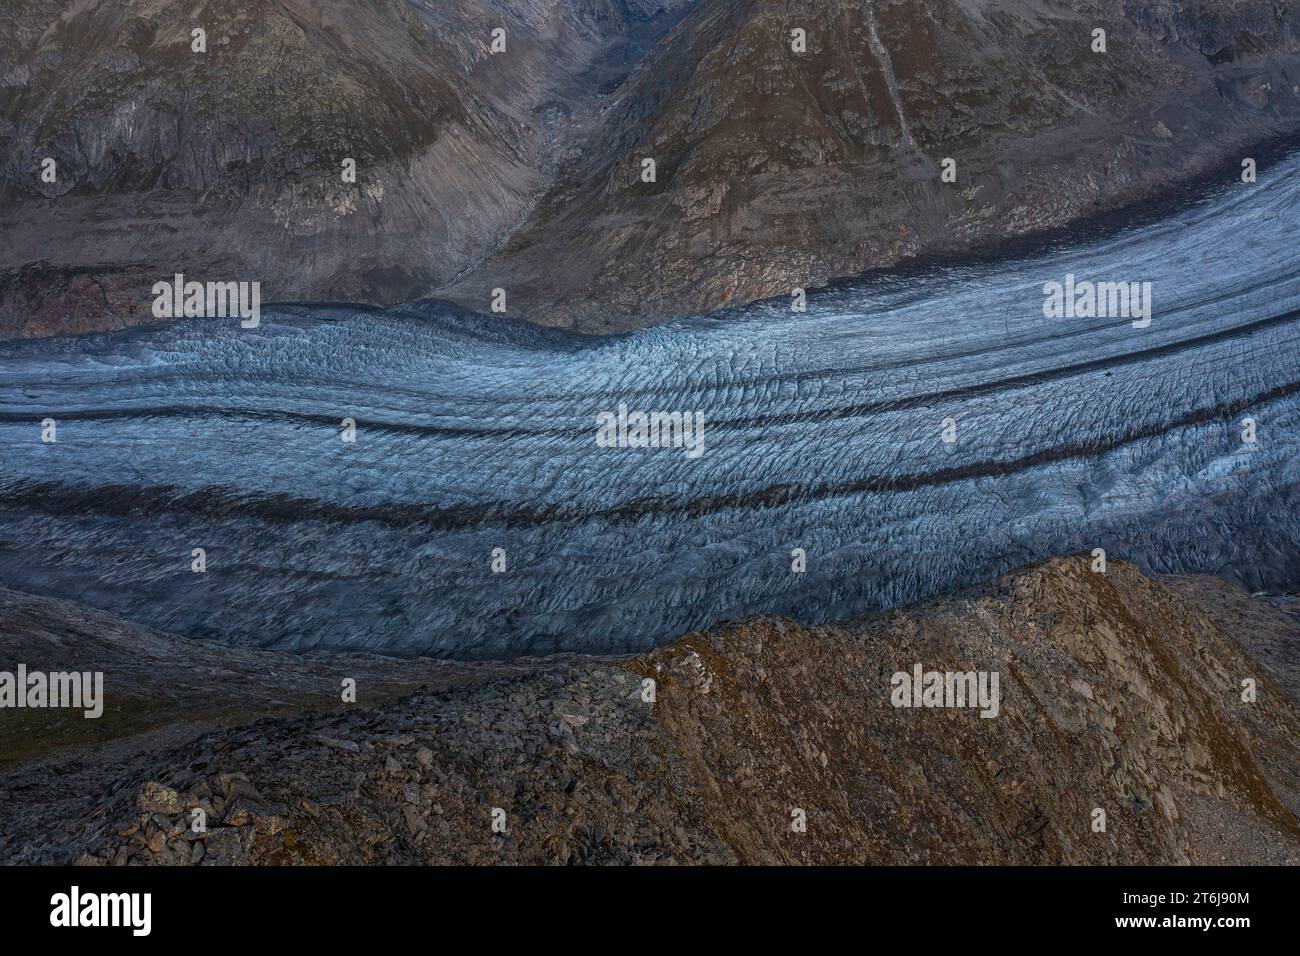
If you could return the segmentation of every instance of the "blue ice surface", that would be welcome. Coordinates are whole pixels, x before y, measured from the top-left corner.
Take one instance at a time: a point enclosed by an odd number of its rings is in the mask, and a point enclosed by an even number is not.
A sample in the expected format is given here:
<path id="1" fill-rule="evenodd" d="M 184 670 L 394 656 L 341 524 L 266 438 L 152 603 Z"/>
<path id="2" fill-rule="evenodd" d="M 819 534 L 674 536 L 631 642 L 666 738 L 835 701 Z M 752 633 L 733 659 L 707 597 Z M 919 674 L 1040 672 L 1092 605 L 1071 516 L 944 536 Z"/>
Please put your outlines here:
<path id="1" fill-rule="evenodd" d="M 423 302 L 382 311 L 297 307 L 266 313 L 258 330 L 211 318 L 108 334 L 0 345 L 0 583 L 89 604 L 180 634 L 250 645 L 477 658 L 566 651 L 635 652 L 719 621 L 772 612 L 810 623 L 846 618 L 977 583 L 1034 560 L 1099 547 L 1151 570 L 1223 573 L 1251 587 L 1293 587 L 1300 578 L 1300 246 L 1300 160 L 1290 158 L 1250 185 L 1232 184 L 1160 221 L 1032 255 L 874 277 L 812 294 L 805 314 L 780 299 L 606 339 L 587 338 Z M 1093 281 L 1151 282 L 1155 314 L 1145 330 L 1125 318 L 1044 318 L 1044 284 L 1070 275 Z M 597 413 L 628 409 L 703 413 L 705 453 L 597 446 Z M 207 573 L 191 573 L 192 549 L 206 548 Z M 40 441 L 45 417 L 57 420 L 57 443 Z M 340 440 L 343 418 L 357 421 L 356 443 Z M 807 552 L 807 572 L 792 572 L 793 549 Z M 1243 442 L 1244 418 L 1255 419 L 1258 440 Z M 495 548 L 505 549 L 506 572 L 492 571 Z M 955 443 L 942 441 L 945 418 L 955 422 Z"/>

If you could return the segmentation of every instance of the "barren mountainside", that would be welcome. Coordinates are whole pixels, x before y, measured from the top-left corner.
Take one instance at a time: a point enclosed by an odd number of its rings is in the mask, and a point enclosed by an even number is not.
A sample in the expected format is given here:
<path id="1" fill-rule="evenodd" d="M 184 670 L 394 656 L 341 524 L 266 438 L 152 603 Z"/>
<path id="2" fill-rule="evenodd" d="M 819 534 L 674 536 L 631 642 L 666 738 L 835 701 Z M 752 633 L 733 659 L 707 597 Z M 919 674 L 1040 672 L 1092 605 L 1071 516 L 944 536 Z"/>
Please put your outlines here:
<path id="1" fill-rule="evenodd" d="M 1275 5 L 933 0 L 760 2 L 704 6 L 662 42 L 618 94 L 599 147 L 571 190 L 554 188 L 482 279 L 504 272 L 527 291 L 515 299 L 541 319 L 599 329 L 623 327 L 644 311 L 677 314 L 777 295 L 928 252 L 957 252 L 1002 238 L 1041 231 L 1147 198 L 1206 170 L 1263 137 L 1293 126 L 1299 113 L 1295 9 Z M 661 174 L 653 185 L 638 182 L 640 157 L 656 157 Z M 791 30 L 807 30 L 807 54 L 791 53 Z M 957 183 L 940 182 L 940 163 L 955 159 Z M 1091 51 L 1093 29 L 1107 33 L 1106 54 Z M 568 272 L 542 266 L 559 258 Z"/>
<path id="2" fill-rule="evenodd" d="M 151 284 L 175 271 L 262 281 L 268 297 L 394 301 L 428 292 L 470 265 L 521 219 L 545 181 L 553 128 L 594 98 L 597 87 L 617 80 L 629 49 L 647 41 L 678 4 L 671 0 L 458 0 L 454 2 L 231 0 L 186 4 L 161 0 L 94 0 L 84 4 L 23 0 L 0 11 L 0 224 L 6 236 L 0 260 L 0 329 L 26 335 L 117 326 L 146 319 Z M 488 51 L 494 28 L 507 30 L 509 54 L 492 57 Z M 45 156 L 58 161 L 56 183 L 39 178 Z M 357 163 L 356 183 L 344 183 L 341 163 L 349 157 Z M 194 28 L 206 31 L 206 53 L 192 51 Z"/>
<path id="3" fill-rule="evenodd" d="M 1298 3 L 1245 0 L 1134 2 L 1130 0 L 515 0 L 371 3 L 221 2 L 19 0 L 0 13 L 0 230 L 0 334 L 23 337 L 148 321 L 151 285 L 179 270 L 194 277 L 262 281 L 264 300 L 340 300 L 385 303 L 434 294 L 486 311 L 493 288 L 507 289 L 510 315 L 590 331 L 609 331 L 809 287 L 923 253 L 961 251 L 992 240 L 1038 232 L 1146 199 L 1202 173 L 1238 162 L 1245 149 L 1293 132 L 1300 117 Z M 58 161 L 57 183 L 39 180 L 42 158 Z M 207 53 L 191 52 L 190 30 L 207 29 Z M 342 182 L 341 162 L 357 159 L 357 183 Z M 956 160 L 957 182 L 939 180 L 943 159 Z M 495 28 L 506 30 L 506 52 L 489 52 Z M 1106 30 L 1106 53 L 1093 52 L 1093 30 Z M 655 182 L 641 181 L 643 160 L 656 160 Z"/>
<path id="4" fill-rule="evenodd" d="M 779 863 L 1295 863 L 1300 861 L 1300 714 L 1294 694 L 1297 617 L 1294 599 L 1254 597 L 1210 577 L 1149 579 L 1121 562 L 1099 575 L 1082 556 L 1035 565 L 970 592 L 844 624 L 808 628 L 774 617 L 727 624 L 635 658 L 563 657 L 495 663 L 391 662 L 425 687 L 397 700 L 377 658 L 279 655 L 202 646 L 216 694 L 194 684 L 193 644 L 67 603 L 5 591 L 0 601 L 6 660 L 43 648 L 46 666 L 103 666 L 109 707 L 133 714 L 111 743 L 76 738 L 82 720 L 55 731 L 46 753 L 9 766 L 0 778 L 0 860 L 99 863 L 623 863 L 710 862 Z M 926 668 L 1000 673 L 999 714 L 986 720 L 974 709 L 891 707 L 891 674 Z M 273 677 L 283 698 L 336 687 L 340 676 L 358 677 L 359 704 L 267 717 L 267 688 L 244 672 L 253 666 Z M 229 712 L 214 717 L 198 700 L 205 693 L 226 699 Z M 206 813 L 207 832 L 188 829 L 195 807 Z M 1257 681 L 1258 699 L 1242 702 L 1243 679 Z M 290 712 L 310 705 L 300 698 L 278 701 Z M 492 830 L 494 809 L 504 812 L 504 832 Z M 1098 808 L 1107 814 L 1104 833 L 1093 828 Z M 806 831 L 791 827 L 802 810 Z"/>

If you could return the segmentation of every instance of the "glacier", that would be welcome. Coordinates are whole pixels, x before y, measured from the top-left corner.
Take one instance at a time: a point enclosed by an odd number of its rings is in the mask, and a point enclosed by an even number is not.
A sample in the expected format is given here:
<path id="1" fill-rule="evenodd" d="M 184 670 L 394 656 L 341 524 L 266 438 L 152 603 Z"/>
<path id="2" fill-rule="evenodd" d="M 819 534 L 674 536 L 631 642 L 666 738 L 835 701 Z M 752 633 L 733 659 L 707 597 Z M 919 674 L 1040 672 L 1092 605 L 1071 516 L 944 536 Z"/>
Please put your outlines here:
<path id="1" fill-rule="evenodd" d="M 257 330 L 230 320 L 189 320 L 114 333 L 0 344 L 0 583 L 23 590 L 75 600 L 188 636 L 257 646 L 479 658 L 571 652 L 632 653 L 724 620 L 771 612 L 811 623 L 848 618 L 979 583 L 1046 556 L 1097 549 L 1155 572 L 1221 573 L 1253 589 L 1294 587 L 1300 579 L 1300 157 L 1291 155 L 1248 184 L 1230 182 L 1156 220 L 992 260 L 885 272 L 810 293 L 803 314 L 781 298 L 610 338 L 589 338 L 426 300 L 384 310 L 343 305 L 265 305 Z M 676 450 L 598 446 L 597 415 L 620 406 L 702 414 L 706 452 L 695 460 Z M 1043 286 L 1070 276 L 1101 282 L 1151 282 L 1153 322 L 1141 330 L 1126 318 L 1045 318 Z M 193 549 L 206 550 L 206 573 L 191 571 Z M 344 418 L 356 421 L 356 442 L 341 441 Z M 44 419 L 55 420 L 57 442 L 42 442 Z M 806 554 L 806 571 L 792 571 L 796 548 Z M 493 571 L 494 549 L 505 552 L 505 572 Z"/>

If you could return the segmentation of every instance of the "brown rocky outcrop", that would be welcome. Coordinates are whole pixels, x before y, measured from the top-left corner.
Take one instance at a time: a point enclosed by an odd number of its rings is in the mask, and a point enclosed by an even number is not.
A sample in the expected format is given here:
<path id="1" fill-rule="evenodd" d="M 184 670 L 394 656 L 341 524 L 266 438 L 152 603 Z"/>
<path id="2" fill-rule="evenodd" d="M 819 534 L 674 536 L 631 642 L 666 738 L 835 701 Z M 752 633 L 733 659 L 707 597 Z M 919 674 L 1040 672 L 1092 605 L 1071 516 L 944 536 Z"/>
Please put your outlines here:
<path id="1" fill-rule="evenodd" d="M 56 747 L 0 774 L 0 859 L 96 863 L 833 863 L 1293 863 L 1300 860 L 1300 710 L 1282 685 L 1294 683 L 1295 600 L 1253 596 L 1207 578 L 1149 579 L 1122 562 L 1094 574 L 1083 557 L 1036 565 L 969 592 L 862 620 L 812 629 L 771 617 L 725 625 L 633 659 L 567 658 L 480 665 L 392 662 L 393 669 L 448 667 L 454 682 L 422 673 L 427 688 L 396 700 L 367 694 L 386 679 L 341 660 L 333 674 L 363 673 L 357 706 L 242 722 L 236 715 L 191 740 L 177 730 L 184 700 L 160 706 L 153 730 L 105 749 Z M 890 704 L 890 675 L 921 663 L 926 670 L 999 672 L 1001 695 L 996 718 L 959 708 L 907 709 Z M 47 632 L 77 609 L 10 594 L 0 612 L 5 659 L 39 650 L 14 634 L 12 621 L 44 619 Z M 265 692 L 233 681 L 224 685 L 234 708 Z M 203 810 L 207 832 L 192 829 L 193 810 Z M 1256 682 L 1257 698 L 1245 703 L 1242 681 Z M 1107 814 L 1104 833 L 1092 827 L 1098 808 Z M 298 658 L 277 654 L 283 676 Z M 107 671 L 110 708 L 117 672 Z M 227 651 L 202 645 L 216 662 Z M 152 679 L 173 679 L 160 664 Z"/>

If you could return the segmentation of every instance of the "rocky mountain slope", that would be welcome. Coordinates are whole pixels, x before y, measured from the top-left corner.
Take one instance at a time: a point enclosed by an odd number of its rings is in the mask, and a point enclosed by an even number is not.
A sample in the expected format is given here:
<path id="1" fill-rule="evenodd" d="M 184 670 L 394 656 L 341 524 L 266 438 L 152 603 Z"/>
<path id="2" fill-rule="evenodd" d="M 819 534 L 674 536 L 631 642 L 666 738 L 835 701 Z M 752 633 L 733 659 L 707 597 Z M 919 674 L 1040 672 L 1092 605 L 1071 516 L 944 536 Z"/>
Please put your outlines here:
<path id="1" fill-rule="evenodd" d="M 656 863 L 1027 863 L 1300 862 L 1300 726 L 1293 647 L 1300 634 L 1294 600 L 1251 598 L 1230 585 L 1202 578 L 1148 579 L 1124 563 L 1094 574 L 1083 557 L 1029 567 L 976 591 L 842 625 L 807 628 L 776 618 L 730 624 L 632 659 L 567 658 L 453 666 L 455 681 L 439 680 L 431 663 L 391 662 L 429 685 L 400 700 L 365 698 L 385 678 L 353 661 L 337 660 L 334 674 L 361 673 L 358 706 L 247 721 L 229 715 L 198 737 L 186 730 L 184 702 L 163 693 L 151 728 L 103 747 L 59 746 L 0 772 L 0 860 L 100 863 Z M 996 670 L 1001 677 L 1000 713 L 988 720 L 969 709 L 899 709 L 890 704 L 890 675 L 919 663 L 929 670 Z M 80 608 L 9 593 L 0 609 L 3 659 L 38 655 L 48 633 L 77 631 Z M 109 641 L 68 659 L 105 661 L 110 699 L 124 680 L 130 696 L 169 686 L 190 665 L 142 667 L 126 677 Z M 303 664 L 304 680 L 286 678 L 303 659 L 271 654 L 264 665 L 295 687 L 324 679 L 324 660 Z M 232 679 L 222 684 L 233 710 L 260 700 L 266 688 Z M 233 669 L 221 661 L 230 650 L 204 647 L 218 671 Z M 1257 680 L 1258 700 L 1242 702 L 1242 680 Z M 195 807 L 206 813 L 207 832 L 188 829 Z M 105 614 L 76 639 L 114 628 Z M 65 746 L 76 743 L 79 721 L 63 729 Z M 1092 828 L 1097 808 L 1107 813 L 1104 833 Z M 168 640 L 153 631 L 143 646 Z"/>
<path id="2" fill-rule="evenodd" d="M 489 262 L 448 292 L 465 304 L 483 306 L 488 285 L 510 285 L 516 304 L 535 320 L 605 332 L 641 323 L 643 315 L 691 313 L 793 291 L 918 255 L 956 253 L 1104 214 L 1154 196 L 1227 163 L 1234 168 L 1251 145 L 1295 127 L 1300 116 L 1300 4 L 1133 2 L 1117 0 L 748 0 L 701 5 L 659 44 L 609 103 L 596 143 Z M 643 159 L 656 159 L 657 182 L 641 182 Z M 806 31 L 807 52 L 792 52 L 794 30 Z M 954 159 L 956 182 L 942 182 L 943 160 Z M 1106 30 L 1106 52 L 1092 51 L 1095 29 Z"/>
<path id="3" fill-rule="evenodd" d="M 147 319 L 153 282 L 179 271 L 200 279 L 262 281 L 266 297 L 395 301 L 427 293 L 473 263 L 520 221 L 546 181 L 552 146 L 644 43 L 656 34 L 683 0 L 381 0 L 375 3 L 346 0 L 206 0 L 197 4 L 160 0 L 22 0 L 0 11 L 0 225 L 0 329 L 12 336 L 113 327 Z M 43 159 L 57 160 L 55 183 L 41 179 Z M 491 53 L 495 29 L 505 30 L 506 53 Z M 205 29 L 206 52 L 194 52 L 192 30 Z M 343 161 L 356 160 L 356 182 L 344 181 Z"/>
<path id="4" fill-rule="evenodd" d="M 1300 119 L 1300 0 L 453 0 L 205 2 L 19 0 L 0 11 L 0 230 L 0 335 L 39 335 L 147 321 L 152 284 L 180 270 L 193 277 L 263 282 L 264 299 L 387 302 L 435 293 L 486 311 L 493 288 L 506 288 L 511 315 L 601 332 L 808 287 L 922 253 L 957 252 L 1117 209 L 1228 163 L 1264 140 L 1294 132 Z M 190 52 L 192 27 L 207 26 L 208 52 Z M 44 157 L 58 160 L 57 183 L 39 180 Z M 357 183 L 340 180 L 344 157 L 358 160 Z M 957 160 L 955 184 L 939 180 L 944 158 Z M 491 33 L 506 30 L 506 52 L 491 54 Z M 1093 52 L 1093 30 L 1106 29 L 1107 52 Z M 656 160 L 655 182 L 641 181 L 643 160 Z M 806 47 L 793 50 L 793 30 L 804 31 Z"/>

